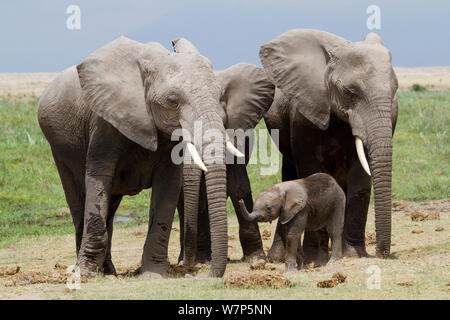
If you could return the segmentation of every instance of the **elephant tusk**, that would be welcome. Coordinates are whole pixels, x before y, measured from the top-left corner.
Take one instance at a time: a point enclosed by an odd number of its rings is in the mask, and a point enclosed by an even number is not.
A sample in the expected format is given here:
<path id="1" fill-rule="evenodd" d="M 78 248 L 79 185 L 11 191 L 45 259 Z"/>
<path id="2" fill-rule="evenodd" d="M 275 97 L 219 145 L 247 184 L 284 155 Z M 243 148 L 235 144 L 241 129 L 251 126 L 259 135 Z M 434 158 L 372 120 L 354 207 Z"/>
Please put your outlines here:
<path id="1" fill-rule="evenodd" d="M 232 141 L 227 141 L 226 144 L 226 149 L 232 154 L 237 157 L 245 157 L 243 153 L 242 153 L 236 148 L 234 146 L 231 142 Z"/>
<path id="2" fill-rule="evenodd" d="M 355 138 L 355 143 L 358 157 L 363 168 L 368 175 L 371 176 L 371 174 L 367 160 L 365 154 L 362 140 L 358 137 Z"/>
<path id="3" fill-rule="evenodd" d="M 229 137 L 227 133 L 226 135 L 226 149 L 232 154 L 237 157 L 244 157 L 246 156 L 242 153 L 234 146 Z"/>
<path id="4" fill-rule="evenodd" d="M 192 143 L 188 142 L 186 145 L 188 152 L 190 153 L 192 158 L 194 162 L 202 171 L 207 172 L 207 169 L 196 149 L 196 148 Z"/>

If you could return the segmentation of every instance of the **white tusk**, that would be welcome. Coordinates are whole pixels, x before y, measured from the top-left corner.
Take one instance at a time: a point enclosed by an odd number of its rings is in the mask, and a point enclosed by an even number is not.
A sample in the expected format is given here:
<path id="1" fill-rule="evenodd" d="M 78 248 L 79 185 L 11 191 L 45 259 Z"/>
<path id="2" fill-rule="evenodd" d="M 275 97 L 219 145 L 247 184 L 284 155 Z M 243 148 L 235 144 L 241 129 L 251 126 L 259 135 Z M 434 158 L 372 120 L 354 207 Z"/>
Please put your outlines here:
<path id="1" fill-rule="evenodd" d="M 195 146 L 191 143 L 187 143 L 186 147 L 187 147 L 188 152 L 190 153 L 192 158 L 194 162 L 199 168 L 205 172 L 207 172 L 207 168 L 206 167 L 201 159 L 201 158 L 197 151 Z"/>
<path id="2" fill-rule="evenodd" d="M 371 175 L 371 173 L 369 167 L 364 151 L 363 143 L 361 139 L 358 137 L 356 137 L 355 142 L 358 157 L 363 168 L 370 177 Z"/>
<path id="3" fill-rule="evenodd" d="M 232 141 L 227 141 L 226 144 L 226 149 L 232 154 L 237 157 L 245 157 L 244 154 L 239 151 L 231 142 Z"/>

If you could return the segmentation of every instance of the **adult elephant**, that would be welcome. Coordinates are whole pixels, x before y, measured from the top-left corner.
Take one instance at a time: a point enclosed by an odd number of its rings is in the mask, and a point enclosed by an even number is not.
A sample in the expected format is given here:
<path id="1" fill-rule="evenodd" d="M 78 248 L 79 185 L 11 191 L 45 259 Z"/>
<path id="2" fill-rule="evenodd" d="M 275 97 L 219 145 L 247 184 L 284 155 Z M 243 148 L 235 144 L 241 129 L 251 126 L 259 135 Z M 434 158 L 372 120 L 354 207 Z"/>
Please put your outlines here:
<path id="1" fill-rule="evenodd" d="M 381 38 L 373 33 L 368 34 L 364 41 L 353 43 L 325 31 L 297 29 L 283 34 L 260 48 L 260 59 L 268 76 L 277 87 L 273 104 L 265 116 L 265 120 L 269 129 L 280 129 L 280 150 L 283 155 L 282 180 L 302 178 L 317 172 L 326 172 L 333 176 L 347 194 L 344 234 L 344 251 L 347 256 L 367 256 L 365 245 L 365 228 L 371 189 L 371 176 L 373 180 L 375 211 L 376 241 L 376 257 L 389 257 L 391 241 L 391 183 L 392 161 L 392 138 L 397 118 L 397 103 L 395 95 L 398 87 L 397 79 L 391 64 L 391 53 L 383 46 Z M 275 260 L 283 260 L 285 250 L 278 228 L 268 256 Z M 311 260 L 316 255 L 317 242 L 311 233 L 306 233 L 304 243 L 304 250 Z"/>
<path id="2" fill-rule="evenodd" d="M 62 72 L 46 89 L 39 101 L 38 117 L 41 128 L 49 142 L 72 216 L 76 234 L 77 265 L 85 276 L 94 276 L 98 270 L 114 275 L 115 269 L 111 259 L 111 243 L 114 214 L 124 195 L 135 195 L 144 189 L 152 187 L 152 194 L 148 232 L 143 251 L 141 271 L 143 275 L 167 277 L 167 257 L 168 243 L 173 217 L 184 178 L 184 191 L 188 202 L 193 203 L 198 202 L 198 193 L 189 182 L 191 176 L 200 172 L 199 167 L 206 171 L 206 185 L 212 233 L 212 263 L 210 276 L 222 276 L 227 265 L 226 170 L 224 159 L 225 131 L 223 123 L 223 110 L 220 104 L 221 90 L 209 60 L 201 55 L 189 41 L 181 38 L 173 42 L 177 53 L 171 53 L 158 43 L 143 44 L 124 37 L 120 37 L 91 54 L 81 63 Z M 170 139 L 176 129 L 184 129 L 182 138 L 195 163 L 185 165 L 192 169 L 183 176 L 182 165 L 174 163 L 171 156 L 173 147 L 179 142 Z M 195 120 L 201 121 L 203 130 L 213 130 L 221 135 L 222 139 L 199 140 L 194 138 L 193 126 Z M 214 150 L 201 156 L 197 150 Z"/>
<path id="3" fill-rule="evenodd" d="M 238 147 L 245 155 L 245 159 L 227 158 L 227 195 L 231 198 L 239 223 L 239 238 L 243 251 L 244 259 L 249 259 L 253 257 L 265 257 L 260 234 L 257 222 L 250 222 L 245 219 L 239 209 L 239 200 L 244 198 L 247 208 L 253 209 L 253 202 L 250 183 L 246 168 L 252 148 L 253 136 L 253 130 L 273 102 L 275 87 L 267 77 L 263 69 L 254 65 L 241 63 L 224 70 L 216 71 L 215 74 L 223 90 L 222 105 L 225 115 L 224 124 L 230 139 L 237 143 Z M 181 249 L 178 261 L 185 265 L 191 265 L 195 262 L 209 262 L 211 258 L 211 246 L 210 219 L 206 188 L 205 177 L 198 176 L 196 183 L 200 193 L 200 201 L 197 210 L 191 211 L 193 215 L 185 214 L 183 209 L 187 202 L 182 195 L 178 206 L 181 228 L 180 237 Z"/>

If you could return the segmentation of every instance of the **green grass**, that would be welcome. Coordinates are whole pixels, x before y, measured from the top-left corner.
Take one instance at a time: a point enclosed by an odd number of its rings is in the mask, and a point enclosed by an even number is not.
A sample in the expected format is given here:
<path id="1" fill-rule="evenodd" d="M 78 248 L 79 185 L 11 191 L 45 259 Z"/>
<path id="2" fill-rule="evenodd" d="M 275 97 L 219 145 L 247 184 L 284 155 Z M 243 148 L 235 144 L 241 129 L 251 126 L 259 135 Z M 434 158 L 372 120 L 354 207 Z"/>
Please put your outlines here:
<path id="1" fill-rule="evenodd" d="M 66 204 L 63 191 L 51 153 L 50 148 L 37 123 L 37 98 L 0 99 L 0 247 L 20 238 L 41 235 L 56 235 L 74 233 L 70 217 L 67 213 Z M 393 191 L 394 198 L 401 199 L 420 200 L 449 198 L 450 190 L 449 132 L 450 124 L 450 91 L 434 92 L 399 92 L 399 116 L 394 140 Z M 134 215 L 136 222 L 119 224 L 119 228 L 129 227 L 134 225 L 147 223 L 150 191 L 146 190 L 136 196 L 124 198 L 118 211 L 118 215 Z M 253 194 L 256 195 L 264 188 L 280 181 L 280 170 L 275 175 L 263 176 L 259 174 L 261 168 L 257 165 L 249 165 L 248 170 L 252 185 Z M 228 215 L 235 215 L 229 200 L 228 207 Z M 258 128 L 266 127 L 262 121 Z"/>
<path id="2" fill-rule="evenodd" d="M 450 197 L 450 92 L 446 91 L 436 92 L 399 92 L 399 112 L 396 130 L 393 141 L 393 184 L 392 188 L 394 198 L 414 200 L 442 199 Z"/>

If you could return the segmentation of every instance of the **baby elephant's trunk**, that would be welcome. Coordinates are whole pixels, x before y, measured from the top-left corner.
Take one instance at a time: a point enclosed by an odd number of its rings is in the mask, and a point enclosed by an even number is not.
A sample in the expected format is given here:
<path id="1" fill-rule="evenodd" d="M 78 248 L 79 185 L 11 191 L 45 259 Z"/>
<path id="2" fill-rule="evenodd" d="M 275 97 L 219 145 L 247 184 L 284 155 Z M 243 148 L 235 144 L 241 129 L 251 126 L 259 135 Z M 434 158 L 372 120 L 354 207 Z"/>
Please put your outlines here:
<path id="1" fill-rule="evenodd" d="M 248 212 L 244 202 L 242 198 L 241 200 L 239 200 L 240 209 L 245 220 L 249 221 L 250 222 L 257 221 L 258 215 L 254 212 L 250 213 Z"/>

